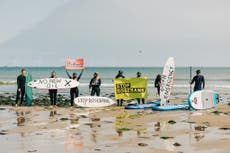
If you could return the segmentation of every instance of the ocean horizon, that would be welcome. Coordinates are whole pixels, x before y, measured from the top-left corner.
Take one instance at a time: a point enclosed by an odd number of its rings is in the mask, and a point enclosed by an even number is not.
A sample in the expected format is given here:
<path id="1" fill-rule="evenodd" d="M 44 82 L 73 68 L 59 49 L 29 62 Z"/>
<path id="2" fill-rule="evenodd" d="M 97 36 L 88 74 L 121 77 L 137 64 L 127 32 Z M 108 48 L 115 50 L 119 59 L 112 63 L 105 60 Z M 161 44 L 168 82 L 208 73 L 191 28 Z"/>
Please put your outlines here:
<path id="1" fill-rule="evenodd" d="M 105 95 L 113 93 L 113 84 L 112 80 L 116 75 L 119 69 L 120 70 L 124 71 L 125 77 L 136 77 L 136 72 L 141 72 L 143 77 L 144 76 L 148 78 L 148 86 L 149 96 L 156 96 L 156 90 L 154 87 L 154 80 L 157 74 L 161 74 L 163 69 L 162 67 L 85 67 L 82 77 L 80 81 L 79 89 L 81 94 L 85 95 L 89 94 L 88 84 L 93 75 L 94 72 L 98 72 L 102 80 L 102 85 L 101 89 L 103 94 Z M 0 93 L 15 93 L 16 89 L 16 79 L 20 72 L 21 68 L 25 68 L 28 73 L 32 74 L 33 78 L 34 79 L 49 78 L 51 71 L 56 71 L 58 77 L 67 78 L 65 70 L 63 66 L 59 66 L 55 67 L 0 67 Z M 200 69 L 202 74 L 205 76 L 206 82 L 206 89 L 210 90 L 214 90 L 220 93 L 228 92 L 230 88 L 230 67 L 192 67 L 192 76 L 194 76 L 197 69 Z M 184 97 L 188 95 L 190 91 L 190 87 L 189 83 L 190 79 L 190 67 L 176 67 L 173 92 L 177 95 L 180 95 Z M 39 90 L 34 90 L 34 94 L 42 94 L 47 93 L 47 91 Z M 62 90 L 58 93 L 68 94 L 70 90 Z M 71 74 L 74 72 L 80 73 L 80 70 L 70 70 L 69 73 Z"/>

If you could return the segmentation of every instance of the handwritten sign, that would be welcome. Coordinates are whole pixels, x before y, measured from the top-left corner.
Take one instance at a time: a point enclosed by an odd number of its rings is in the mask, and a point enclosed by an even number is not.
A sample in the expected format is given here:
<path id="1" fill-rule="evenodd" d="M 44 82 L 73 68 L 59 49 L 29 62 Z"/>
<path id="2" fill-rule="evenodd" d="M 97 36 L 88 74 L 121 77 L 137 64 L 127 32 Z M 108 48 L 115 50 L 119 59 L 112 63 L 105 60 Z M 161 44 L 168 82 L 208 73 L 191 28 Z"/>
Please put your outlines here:
<path id="1" fill-rule="evenodd" d="M 65 65 L 65 69 L 73 70 L 80 69 L 78 70 L 84 69 L 84 59 L 83 58 L 79 59 L 72 59 L 68 58 L 67 60 L 66 58 Z"/>
<path id="2" fill-rule="evenodd" d="M 79 105 L 77 106 L 86 107 L 104 107 L 112 105 L 115 103 L 112 99 L 104 97 L 99 97 L 87 96 L 85 97 L 81 97 L 75 98 L 75 104 Z"/>
<path id="3" fill-rule="evenodd" d="M 161 96 L 168 100 L 170 96 L 171 93 L 170 92 L 172 87 L 174 74 L 174 67 L 172 67 L 170 66 L 168 70 L 168 74 L 170 75 L 162 75 L 162 80 L 161 89 L 161 93 L 162 95 Z"/>
<path id="4" fill-rule="evenodd" d="M 28 87 L 29 86 L 33 88 L 44 89 L 67 89 L 71 88 L 76 87 L 79 85 L 79 82 L 75 80 L 62 78 L 48 78 L 46 79 L 42 79 L 34 80 L 28 83 Z"/>

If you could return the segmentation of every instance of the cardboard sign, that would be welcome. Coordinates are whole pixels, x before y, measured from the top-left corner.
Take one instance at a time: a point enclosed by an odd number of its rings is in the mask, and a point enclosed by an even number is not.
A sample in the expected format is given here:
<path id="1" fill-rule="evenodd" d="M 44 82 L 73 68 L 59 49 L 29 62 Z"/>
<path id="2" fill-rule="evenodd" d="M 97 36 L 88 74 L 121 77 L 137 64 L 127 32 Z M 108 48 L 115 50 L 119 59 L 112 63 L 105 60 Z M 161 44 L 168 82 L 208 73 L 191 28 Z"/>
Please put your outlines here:
<path id="1" fill-rule="evenodd" d="M 72 70 L 78 70 L 76 69 L 80 70 L 84 69 L 84 59 L 83 58 L 79 59 L 72 59 L 68 58 L 67 60 L 66 58 L 65 65 L 65 69 Z"/>

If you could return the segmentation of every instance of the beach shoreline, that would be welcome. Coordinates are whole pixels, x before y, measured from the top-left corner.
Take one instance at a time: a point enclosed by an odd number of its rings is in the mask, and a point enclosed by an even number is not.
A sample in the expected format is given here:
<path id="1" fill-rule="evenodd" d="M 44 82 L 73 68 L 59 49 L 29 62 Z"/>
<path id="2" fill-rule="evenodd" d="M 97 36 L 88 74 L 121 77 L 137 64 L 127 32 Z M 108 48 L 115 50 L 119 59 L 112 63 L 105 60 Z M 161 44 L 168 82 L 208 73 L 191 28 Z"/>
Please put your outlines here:
<path id="1" fill-rule="evenodd" d="M 208 110 L 194 111 L 185 110 L 164 112 L 154 111 L 150 109 L 140 110 L 126 110 L 122 107 L 111 106 L 104 108 L 84 108 L 64 106 L 60 107 L 44 106 L 40 106 L 36 105 L 31 107 L 14 107 L 7 105 L 0 105 L 0 134 L 0 139 L 3 144 L 10 143 L 7 145 L 3 145 L 2 150 L 12 152 L 17 151 L 19 153 L 26 151 L 42 152 L 77 152 L 82 153 L 86 152 L 117 153 L 117 148 L 119 148 L 119 152 L 157 152 L 164 153 L 173 152 L 177 153 L 182 152 L 214 152 L 227 153 L 230 148 L 228 144 L 230 141 L 229 137 L 230 123 L 230 104 L 226 103 L 221 103 L 216 107 Z M 16 139 L 22 139 L 24 143 L 29 143 L 22 149 L 17 150 L 18 144 L 15 147 L 9 144 L 16 142 Z M 185 99 L 173 99 L 171 103 L 177 103 Z M 46 138 L 46 144 L 41 140 L 41 136 Z M 35 144 L 27 142 L 29 138 L 33 140 Z M 50 148 L 51 142 L 57 148 Z M 61 138 L 65 143 L 59 144 Z"/>

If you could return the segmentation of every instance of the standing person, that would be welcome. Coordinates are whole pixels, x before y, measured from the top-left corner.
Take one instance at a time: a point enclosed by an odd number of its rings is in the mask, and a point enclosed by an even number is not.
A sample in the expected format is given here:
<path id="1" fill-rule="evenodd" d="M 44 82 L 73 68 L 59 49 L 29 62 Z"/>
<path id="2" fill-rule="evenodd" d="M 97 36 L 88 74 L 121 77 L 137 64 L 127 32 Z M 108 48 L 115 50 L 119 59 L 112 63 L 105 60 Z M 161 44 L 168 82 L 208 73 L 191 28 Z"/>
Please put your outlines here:
<path id="1" fill-rule="evenodd" d="M 121 70 L 119 70 L 118 73 L 115 78 L 117 79 L 120 78 L 125 78 L 124 74 L 123 76 L 123 71 Z M 123 104 L 123 99 L 117 99 L 117 106 L 122 106 Z"/>
<path id="2" fill-rule="evenodd" d="M 24 101 L 25 91 L 26 76 L 26 71 L 27 70 L 23 69 L 22 68 L 21 73 L 17 78 L 17 88 L 16 103 L 16 108 L 18 105 L 18 101 L 20 98 L 21 102 L 20 105 L 22 105 Z"/>
<path id="3" fill-rule="evenodd" d="M 202 72 L 200 70 L 196 70 L 196 76 L 194 76 L 192 80 L 191 79 L 190 84 L 193 84 L 195 81 L 194 92 L 197 91 L 201 90 L 205 88 L 205 80 L 204 76 L 200 74 Z"/>
<path id="4" fill-rule="evenodd" d="M 50 89 L 49 92 L 51 105 L 56 106 L 57 93 L 57 89 Z M 50 78 L 56 78 L 57 76 L 56 77 L 56 73 L 54 70 L 51 74 Z"/>
<path id="5" fill-rule="evenodd" d="M 74 99 L 77 97 L 79 97 L 79 91 L 78 87 L 75 87 L 70 89 L 71 102 L 71 106 L 75 105 L 74 104 Z M 69 78 L 74 80 L 79 81 L 83 73 L 84 69 L 83 68 L 79 76 L 78 77 L 77 73 L 73 73 L 72 76 L 69 74 L 67 70 L 66 69 L 66 74 L 67 74 Z"/>
<path id="6" fill-rule="evenodd" d="M 155 83 L 155 88 L 157 88 L 157 92 L 158 96 L 160 96 L 160 92 L 161 80 L 161 76 L 162 75 L 158 74 L 155 80 L 154 85 Z"/>
<path id="7" fill-rule="evenodd" d="M 145 99 L 143 98 L 137 98 L 138 103 L 139 105 L 141 100 L 143 105 L 144 103 L 145 105 Z M 137 78 L 140 78 L 141 76 L 141 72 L 137 72 Z"/>
<path id="8" fill-rule="evenodd" d="M 100 96 L 100 92 L 101 80 L 99 76 L 99 73 L 95 72 L 93 77 L 90 82 L 89 86 L 90 90 L 92 88 L 91 92 L 91 96 L 94 96 L 96 93 L 96 96 Z"/>

